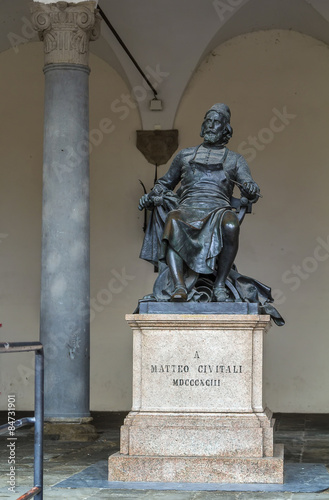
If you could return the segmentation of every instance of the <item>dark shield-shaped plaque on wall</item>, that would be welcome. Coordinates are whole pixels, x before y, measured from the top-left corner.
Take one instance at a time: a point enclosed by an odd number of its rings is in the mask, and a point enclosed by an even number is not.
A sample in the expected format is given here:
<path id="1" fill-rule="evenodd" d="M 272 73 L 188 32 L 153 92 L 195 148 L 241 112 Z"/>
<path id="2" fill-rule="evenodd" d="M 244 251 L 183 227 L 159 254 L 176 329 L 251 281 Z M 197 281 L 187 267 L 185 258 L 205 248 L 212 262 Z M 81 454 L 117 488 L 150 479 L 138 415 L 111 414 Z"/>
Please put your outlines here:
<path id="1" fill-rule="evenodd" d="M 149 131 L 139 130 L 137 132 L 137 148 L 142 153 L 149 163 L 159 166 L 167 163 L 178 147 L 178 132 L 177 128 L 172 130 L 153 130 Z"/>

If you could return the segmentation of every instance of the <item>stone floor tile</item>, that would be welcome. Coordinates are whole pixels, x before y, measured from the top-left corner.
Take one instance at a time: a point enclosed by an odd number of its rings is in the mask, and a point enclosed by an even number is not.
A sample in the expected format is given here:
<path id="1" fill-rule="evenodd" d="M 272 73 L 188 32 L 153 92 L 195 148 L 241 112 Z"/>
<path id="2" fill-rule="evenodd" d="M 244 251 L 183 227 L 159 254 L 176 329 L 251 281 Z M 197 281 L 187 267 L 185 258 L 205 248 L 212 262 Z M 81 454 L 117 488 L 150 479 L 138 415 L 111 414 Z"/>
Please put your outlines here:
<path id="1" fill-rule="evenodd" d="M 285 462 L 291 462 L 298 463 L 302 461 L 303 447 L 302 445 L 298 446 L 294 446 L 293 444 L 287 443 L 288 444 L 284 444 L 284 458 Z"/>
<path id="2" fill-rule="evenodd" d="M 329 492 L 323 492 L 321 493 L 294 493 L 292 497 L 292 500 L 328 500 L 329 498 Z"/>
<path id="3" fill-rule="evenodd" d="M 278 413 L 273 415 L 276 420 L 275 427 L 275 431 L 282 430 L 304 430 L 306 423 L 306 414 L 286 414 Z"/>
<path id="4" fill-rule="evenodd" d="M 329 430 L 324 430 L 320 428 L 321 429 L 312 429 L 306 430 L 305 429 L 304 434 L 306 438 L 311 437 L 320 437 L 326 440 L 328 440 L 329 438 Z"/>
<path id="5" fill-rule="evenodd" d="M 61 500 L 59 499 L 67 500 L 88 500 L 92 498 L 100 498 L 92 495 L 98 495 L 99 491 L 97 488 L 78 488 L 74 489 L 54 488 L 44 488 L 44 500 Z"/>
<path id="6" fill-rule="evenodd" d="M 241 492 L 237 498 L 240 500 L 291 500 L 292 498 L 292 493 L 284 492 L 286 493 L 280 492 Z"/>
<path id="7" fill-rule="evenodd" d="M 123 500 L 134 500 L 147 499 L 149 500 L 153 497 L 148 497 L 149 491 L 143 490 L 116 490 L 102 489 L 92 495 L 91 499 L 95 500 L 102 499 L 107 499 L 116 500 L 114 499 Z"/>
<path id="8" fill-rule="evenodd" d="M 324 463 L 329 464 L 329 447 L 324 448 L 322 447 L 310 447 L 306 448 L 306 446 L 303 452 L 302 459 L 303 462 L 316 463 Z"/>
<path id="9" fill-rule="evenodd" d="M 329 435 L 325 437 L 324 436 L 320 434 L 319 436 L 305 436 L 304 443 L 304 444 L 306 448 L 310 447 L 315 448 L 329 448 Z"/>
<path id="10" fill-rule="evenodd" d="M 215 492 L 198 492 L 193 500 L 238 500 L 239 498 L 239 493 L 235 492 L 222 492 L 219 491 Z M 251 500 L 250 497 L 249 500 Z"/>
<path id="11" fill-rule="evenodd" d="M 146 497 L 145 496 L 145 500 L 196 500 L 197 498 L 201 499 L 203 497 L 198 497 L 196 493 L 195 492 L 179 491 L 172 491 L 169 490 L 165 491 L 149 491 Z"/>
<path id="12" fill-rule="evenodd" d="M 307 414 L 305 418 L 305 428 L 306 430 L 311 429 L 320 430 L 318 431 L 324 430 L 328 430 L 329 432 L 329 419 L 327 414 Z"/>
<path id="13" fill-rule="evenodd" d="M 73 474 L 69 473 L 69 474 L 64 471 L 60 472 L 59 472 L 52 474 L 45 473 L 44 476 L 44 482 L 45 486 L 50 487 L 54 487 L 59 483 L 63 481 L 78 471 L 75 471 Z"/>

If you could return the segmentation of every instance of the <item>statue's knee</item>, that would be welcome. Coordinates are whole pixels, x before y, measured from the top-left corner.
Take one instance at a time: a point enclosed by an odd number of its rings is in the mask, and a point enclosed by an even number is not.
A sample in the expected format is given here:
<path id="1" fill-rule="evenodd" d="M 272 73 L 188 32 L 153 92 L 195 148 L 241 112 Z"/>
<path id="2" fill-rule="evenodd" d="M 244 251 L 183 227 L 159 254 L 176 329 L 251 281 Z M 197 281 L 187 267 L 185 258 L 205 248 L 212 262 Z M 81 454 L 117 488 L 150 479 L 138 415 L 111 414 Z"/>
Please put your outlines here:
<path id="1" fill-rule="evenodd" d="M 237 237 L 238 237 L 240 228 L 240 224 L 238 219 L 236 215 L 232 212 L 228 212 L 224 214 L 222 221 L 222 228 L 224 235 L 225 235 L 232 238 Z"/>

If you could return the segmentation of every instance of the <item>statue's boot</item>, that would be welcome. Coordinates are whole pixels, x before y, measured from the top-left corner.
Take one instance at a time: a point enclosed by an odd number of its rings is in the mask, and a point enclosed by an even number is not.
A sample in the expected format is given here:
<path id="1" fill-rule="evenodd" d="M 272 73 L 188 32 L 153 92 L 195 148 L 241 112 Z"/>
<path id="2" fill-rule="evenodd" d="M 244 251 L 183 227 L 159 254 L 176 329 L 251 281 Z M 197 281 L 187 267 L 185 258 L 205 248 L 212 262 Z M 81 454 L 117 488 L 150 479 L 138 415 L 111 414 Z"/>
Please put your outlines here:
<path id="1" fill-rule="evenodd" d="M 229 294 L 229 293 L 225 286 L 219 286 L 213 289 L 213 301 L 217 302 L 221 302 L 230 301 Z"/>
<path id="2" fill-rule="evenodd" d="M 170 302 L 180 302 L 187 301 L 187 292 L 186 288 L 182 286 L 177 286 L 171 296 Z"/>

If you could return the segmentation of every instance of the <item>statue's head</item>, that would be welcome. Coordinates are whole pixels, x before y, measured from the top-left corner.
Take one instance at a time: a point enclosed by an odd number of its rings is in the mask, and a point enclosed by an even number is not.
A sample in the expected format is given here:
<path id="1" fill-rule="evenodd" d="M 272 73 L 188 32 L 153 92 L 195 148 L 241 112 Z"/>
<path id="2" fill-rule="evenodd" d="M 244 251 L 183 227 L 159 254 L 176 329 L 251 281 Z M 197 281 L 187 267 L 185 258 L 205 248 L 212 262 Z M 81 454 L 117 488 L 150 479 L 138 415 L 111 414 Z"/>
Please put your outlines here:
<path id="1" fill-rule="evenodd" d="M 230 119 L 231 115 L 230 110 L 228 106 L 222 103 L 217 103 L 210 108 L 205 115 L 204 120 L 202 124 L 200 136 L 204 138 L 204 142 L 209 144 L 224 145 L 228 143 L 231 138 L 233 134 L 233 130 L 230 124 Z"/>

